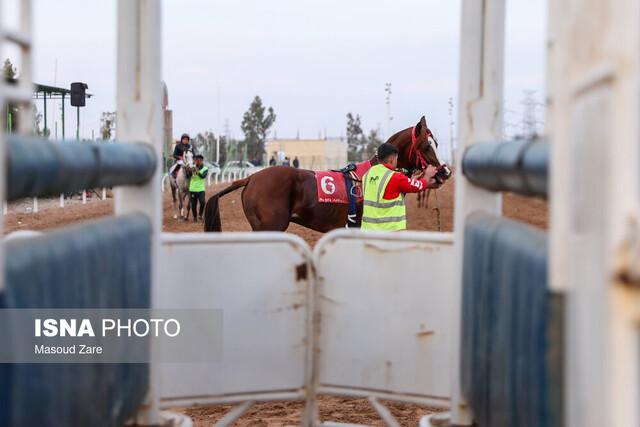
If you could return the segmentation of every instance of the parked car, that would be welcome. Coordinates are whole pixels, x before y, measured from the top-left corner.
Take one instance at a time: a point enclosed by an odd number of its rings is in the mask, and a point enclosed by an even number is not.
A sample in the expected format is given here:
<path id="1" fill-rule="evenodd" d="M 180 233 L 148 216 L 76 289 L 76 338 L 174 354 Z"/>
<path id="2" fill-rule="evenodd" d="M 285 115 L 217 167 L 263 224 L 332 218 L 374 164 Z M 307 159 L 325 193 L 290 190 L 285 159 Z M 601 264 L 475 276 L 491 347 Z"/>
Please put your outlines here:
<path id="1" fill-rule="evenodd" d="M 248 161 L 230 161 L 225 164 L 225 168 L 251 168 L 255 167 L 255 165 Z"/>
<path id="2" fill-rule="evenodd" d="M 221 169 L 218 163 L 216 162 L 204 162 L 204 164 L 208 167 L 210 175 L 211 174 L 220 173 Z"/>

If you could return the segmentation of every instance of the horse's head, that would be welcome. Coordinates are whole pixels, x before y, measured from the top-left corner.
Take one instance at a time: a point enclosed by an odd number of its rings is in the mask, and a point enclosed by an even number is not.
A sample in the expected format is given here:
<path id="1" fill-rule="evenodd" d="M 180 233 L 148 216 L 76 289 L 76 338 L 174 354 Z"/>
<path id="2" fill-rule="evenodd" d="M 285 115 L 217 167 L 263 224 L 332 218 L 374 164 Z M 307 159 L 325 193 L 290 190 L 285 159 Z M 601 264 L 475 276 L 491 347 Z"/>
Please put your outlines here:
<path id="1" fill-rule="evenodd" d="M 423 170 L 429 165 L 433 165 L 439 169 L 436 175 L 436 180 L 441 183 L 450 178 L 452 174 L 451 170 L 442 160 L 438 152 L 438 144 L 432 132 L 427 126 L 426 120 L 423 115 L 421 119 L 412 130 L 412 144 L 409 155 L 409 162 L 416 167 Z"/>
<path id="2" fill-rule="evenodd" d="M 192 150 L 188 150 L 183 153 L 183 164 L 186 169 L 190 171 L 193 169 L 194 161 L 194 154 Z"/>

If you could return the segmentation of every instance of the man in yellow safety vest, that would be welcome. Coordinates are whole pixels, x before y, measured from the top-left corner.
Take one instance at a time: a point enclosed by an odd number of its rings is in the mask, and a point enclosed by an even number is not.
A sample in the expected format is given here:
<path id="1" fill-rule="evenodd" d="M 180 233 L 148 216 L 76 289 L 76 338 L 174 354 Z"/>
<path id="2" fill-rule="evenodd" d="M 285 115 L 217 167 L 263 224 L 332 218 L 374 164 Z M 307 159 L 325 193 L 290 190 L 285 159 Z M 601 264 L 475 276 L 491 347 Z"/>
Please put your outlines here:
<path id="1" fill-rule="evenodd" d="M 204 209 L 205 199 L 205 183 L 208 172 L 208 167 L 204 163 L 204 157 L 200 154 L 196 156 L 196 162 L 192 178 L 191 177 L 189 192 L 190 190 L 191 206 L 194 218 L 193 222 L 202 221 L 202 217 Z M 198 202 L 200 203 L 199 216 L 196 216 Z"/>
<path id="2" fill-rule="evenodd" d="M 377 156 L 379 164 L 372 167 L 363 177 L 363 212 L 361 229 L 394 231 L 406 229 L 406 209 L 404 199 L 404 193 L 415 193 L 423 191 L 428 188 L 433 189 L 441 187 L 434 179 L 437 172 L 436 167 L 429 165 L 425 171 L 417 171 L 410 179 L 401 173 L 396 171 L 398 160 L 398 147 L 388 143 L 384 143 L 378 147 Z"/>

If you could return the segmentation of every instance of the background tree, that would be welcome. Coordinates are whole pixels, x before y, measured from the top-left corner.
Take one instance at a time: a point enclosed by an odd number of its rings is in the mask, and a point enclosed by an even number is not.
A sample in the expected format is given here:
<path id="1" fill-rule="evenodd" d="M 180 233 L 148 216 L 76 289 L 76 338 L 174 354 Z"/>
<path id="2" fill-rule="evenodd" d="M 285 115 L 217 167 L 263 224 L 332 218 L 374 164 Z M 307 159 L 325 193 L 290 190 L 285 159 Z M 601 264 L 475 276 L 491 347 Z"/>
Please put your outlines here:
<path id="1" fill-rule="evenodd" d="M 51 129 L 47 127 L 46 134 L 45 133 L 43 123 L 43 114 L 37 110 L 36 106 L 34 104 L 32 107 L 32 112 L 34 116 L 34 124 L 36 137 L 37 136 L 49 138 L 51 134 Z"/>
<path id="2" fill-rule="evenodd" d="M 115 128 L 116 116 L 116 112 L 103 112 L 100 121 L 100 127 L 101 139 L 106 141 L 111 140 L 112 135 Z"/>
<path id="3" fill-rule="evenodd" d="M 241 124 L 241 128 L 245 136 L 246 155 L 248 160 L 262 160 L 265 154 L 265 145 L 268 133 L 270 128 L 276 120 L 276 116 L 272 107 L 268 107 L 268 114 L 264 115 L 267 110 L 263 105 L 259 96 L 256 96 L 252 102 L 248 111 L 244 113 L 243 120 Z"/>
<path id="4" fill-rule="evenodd" d="M 371 129 L 369 135 L 365 139 L 365 144 L 362 151 L 361 161 L 368 160 L 372 158 L 376 153 L 378 147 L 384 142 L 381 138 L 381 134 L 380 130 L 375 130 Z"/>
<path id="5" fill-rule="evenodd" d="M 359 161 L 361 156 L 360 152 L 362 148 L 364 135 L 361 125 L 361 120 L 359 115 L 353 116 L 352 113 L 347 113 L 347 130 L 346 130 L 348 149 L 348 162 L 354 162 Z"/>
<path id="6" fill-rule="evenodd" d="M 18 121 L 18 108 L 14 103 L 9 103 L 7 107 L 7 103 L 2 105 L 3 110 L 0 116 L 0 121 L 4 129 L 8 129 L 7 119 L 7 115 L 10 114 L 11 116 L 11 129 L 17 129 Z M 0 71 L 4 79 L 17 79 L 17 69 L 13 65 L 7 57 L 4 62 Z"/>

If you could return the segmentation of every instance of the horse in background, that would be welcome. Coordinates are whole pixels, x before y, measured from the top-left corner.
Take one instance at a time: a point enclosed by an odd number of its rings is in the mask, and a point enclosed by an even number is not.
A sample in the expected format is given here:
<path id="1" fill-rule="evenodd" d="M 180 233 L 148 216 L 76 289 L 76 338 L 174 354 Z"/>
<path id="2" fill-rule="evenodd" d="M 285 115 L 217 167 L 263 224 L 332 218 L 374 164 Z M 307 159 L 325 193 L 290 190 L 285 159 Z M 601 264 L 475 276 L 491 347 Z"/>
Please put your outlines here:
<path id="1" fill-rule="evenodd" d="M 174 180 L 170 170 L 169 178 L 172 194 L 174 210 L 174 218 L 180 221 L 189 219 L 190 205 L 189 188 L 194 166 L 193 168 L 194 152 L 190 150 L 183 153 L 182 166 L 178 172 L 177 176 Z M 177 211 L 177 198 L 179 199 L 180 216 L 178 219 Z M 186 215 L 184 215 L 184 202 L 185 196 L 187 199 Z M 176 198 L 176 192 L 178 193 L 178 197 Z"/>
<path id="2" fill-rule="evenodd" d="M 242 198 L 244 212 L 251 226 L 254 231 L 285 231 L 292 222 L 317 231 L 326 232 L 336 228 L 344 227 L 347 223 L 348 205 L 337 203 L 322 203 L 318 201 L 318 192 L 315 172 L 284 166 L 273 166 L 241 180 L 236 181 L 209 199 L 205 207 L 204 224 L 205 231 L 221 231 L 221 223 L 219 209 L 219 198 L 231 192 L 243 187 Z M 405 129 L 393 135 L 387 142 L 398 147 L 398 168 L 410 170 L 424 170 L 429 164 L 440 168 L 436 176 L 438 182 L 445 182 L 451 175 L 451 170 L 442 162 L 437 150 L 438 145 L 423 116 L 416 126 Z M 357 204 L 357 219 L 356 225 L 360 226 L 362 214 L 362 202 Z M 369 162 L 372 166 L 379 163 L 375 155 Z"/>

